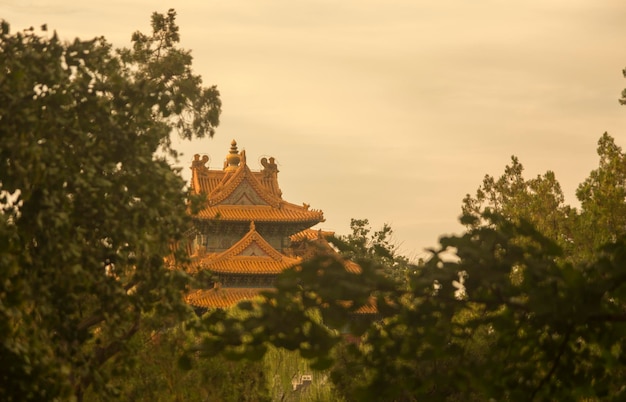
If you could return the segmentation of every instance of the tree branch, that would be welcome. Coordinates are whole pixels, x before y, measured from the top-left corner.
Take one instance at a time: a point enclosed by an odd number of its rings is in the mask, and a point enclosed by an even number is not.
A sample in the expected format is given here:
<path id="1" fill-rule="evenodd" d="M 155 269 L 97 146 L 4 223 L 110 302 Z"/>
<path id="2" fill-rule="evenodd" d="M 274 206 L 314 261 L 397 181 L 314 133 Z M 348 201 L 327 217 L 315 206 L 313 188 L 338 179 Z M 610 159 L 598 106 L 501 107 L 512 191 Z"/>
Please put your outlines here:
<path id="1" fill-rule="evenodd" d="M 93 371 L 82 378 L 76 386 L 76 394 L 79 401 L 81 400 L 84 392 L 93 381 L 93 375 L 92 373 L 105 363 L 109 359 L 119 352 L 122 348 L 125 342 L 133 336 L 140 329 L 140 320 L 141 316 L 139 312 L 137 312 L 133 325 L 121 336 L 110 343 L 105 347 L 100 347 L 96 348 L 90 365 Z"/>
<path id="2" fill-rule="evenodd" d="M 87 318 L 80 322 L 76 329 L 80 332 L 85 330 L 103 321 L 104 321 L 105 318 L 103 313 L 97 313 Z"/>
<path id="3" fill-rule="evenodd" d="M 591 315 L 589 318 L 590 321 L 597 322 L 626 322 L 626 313 L 621 313 L 623 314 L 603 314 Z"/>
<path id="4" fill-rule="evenodd" d="M 139 330 L 140 326 L 140 314 L 138 313 L 133 324 L 129 330 L 125 332 L 122 336 L 113 341 L 105 347 L 101 348 L 97 348 L 95 353 L 96 363 L 96 367 L 98 367 L 108 360 L 110 358 L 120 351 L 125 341 L 131 337 Z"/>
<path id="5" fill-rule="evenodd" d="M 566 347 L 572 332 L 571 328 L 565 335 L 561 344 L 557 355 L 553 361 L 552 366 L 550 370 L 544 377 L 540 382 L 533 392 L 532 392 L 530 400 L 532 401 L 541 388 L 548 382 L 555 372 L 560 362 L 561 358 L 565 352 Z"/>

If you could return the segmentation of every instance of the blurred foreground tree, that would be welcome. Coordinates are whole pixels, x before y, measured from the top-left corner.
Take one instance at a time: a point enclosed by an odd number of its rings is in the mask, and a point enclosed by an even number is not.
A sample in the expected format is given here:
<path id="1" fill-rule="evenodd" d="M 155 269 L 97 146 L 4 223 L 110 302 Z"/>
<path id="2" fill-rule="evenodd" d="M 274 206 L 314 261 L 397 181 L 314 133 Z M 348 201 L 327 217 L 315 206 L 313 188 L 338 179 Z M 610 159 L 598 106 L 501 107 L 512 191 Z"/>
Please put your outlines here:
<path id="1" fill-rule="evenodd" d="M 410 289 L 397 299 L 400 304 L 398 313 L 383 320 L 368 331 L 359 346 L 350 348 L 346 366 L 360 368 L 361 381 L 350 383 L 349 394 L 356 400 L 439 400 L 443 401 L 494 400 L 623 400 L 626 358 L 624 354 L 626 330 L 626 245 L 623 238 L 597 251 L 594 261 L 578 264 L 567 263 L 559 246 L 524 221 L 514 223 L 499 216 L 486 213 L 480 217 L 490 225 L 471 229 L 465 235 L 443 238 L 441 248 L 411 280 Z M 452 249 L 457 253 L 458 261 L 444 258 Z"/>
<path id="2" fill-rule="evenodd" d="M 171 316 L 183 317 L 188 311 L 179 293 L 186 282 L 185 276 L 164 266 L 164 258 L 186 227 L 184 182 L 159 153 L 176 154 L 169 145 L 172 130 L 186 138 L 212 136 L 218 123 L 221 104 L 216 87 L 203 88 L 200 77 L 191 72 L 191 55 L 176 47 L 179 37 L 173 9 L 166 14 L 152 14 L 152 35 L 133 34 L 133 48 L 115 51 L 103 38 L 65 43 L 54 34 L 38 34 L 32 29 L 11 35 L 7 21 L 0 24 L 0 215 L 0 399 L 6 401 L 78 398 L 90 384 L 101 391 L 107 388 L 109 373 L 102 364 L 115 356 L 114 370 L 123 371 L 130 338 L 142 327 L 161 325 Z M 159 320 L 145 320 L 146 313 L 153 313 Z"/>
<path id="3" fill-rule="evenodd" d="M 115 378 L 111 381 L 118 389 L 116 400 L 140 402 L 199 401 L 261 402 L 270 400 L 264 362 L 235 361 L 229 360 L 220 355 L 205 357 L 194 355 L 180 365 L 179 360 L 185 348 L 194 342 L 193 335 L 181 325 L 176 325 L 165 331 L 140 331 L 131 341 L 134 352 L 134 365 L 127 375 Z M 112 400 L 110 396 L 92 389 L 88 389 L 84 399 L 96 402 Z"/>

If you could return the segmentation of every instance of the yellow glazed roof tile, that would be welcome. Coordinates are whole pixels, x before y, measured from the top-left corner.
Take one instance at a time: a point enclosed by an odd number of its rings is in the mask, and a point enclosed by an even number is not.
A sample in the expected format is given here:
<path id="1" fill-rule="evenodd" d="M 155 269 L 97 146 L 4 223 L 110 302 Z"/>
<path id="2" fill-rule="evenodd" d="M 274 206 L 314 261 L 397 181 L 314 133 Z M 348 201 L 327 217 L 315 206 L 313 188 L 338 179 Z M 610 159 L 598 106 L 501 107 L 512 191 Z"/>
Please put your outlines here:
<path id="1" fill-rule="evenodd" d="M 267 257 L 252 256 L 248 257 L 244 256 L 238 256 L 227 260 L 215 261 L 206 260 L 199 263 L 198 269 L 207 270 L 216 273 L 241 274 L 267 275 L 278 274 L 289 268 L 298 264 L 299 260 L 291 258 L 286 258 L 281 261 L 277 261 Z"/>
<path id="2" fill-rule="evenodd" d="M 299 242 L 301 243 L 296 253 L 301 258 L 305 261 L 320 255 L 324 255 L 340 262 L 349 273 L 360 274 L 362 271 L 361 267 L 356 263 L 348 259 L 342 257 L 324 237 L 311 240 L 307 237 L 311 233 L 299 236 Z"/>
<path id="3" fill-rule="evenodd" d="M 189 293 L 185 299 L 192 306 L 204 308 L 229 308 L 244 300 L 250 300 L 261 295 L 259 294 L 264 291 L 275 291 L 275 289 L 269 288 L 213 288 L 211 289 L 196 290 Z M 369 303 L 360 307 L 353 312 L 356 314 L 377 314 L 378 312 L 375 301 L 372 299 Z M 346 307 L 351 303 L 343 302 L 342 304 Z"/>
<path id="4" fill-rule="evenodd" d="M 319 239 L 320 238 L 324 238 L 334 235 L 334 232 L 330 231 L 326 231 L 309 229 L 306 229 L 302 231 L 294 234 L 290 236 L 291 242 L 299 242 L 305 240 L 305 239 L 310 241 Z"/>
<path id="5" fill-rule="evenodd" d="M 260 162 L 265 166 L 265 170 L 258 172 L 252 172 L 246 163 L 245 153 L 243 150 L 236 159 L 241 161 L 238 166 L 221 170 L 211 170 L 205 166 L 209 158 L 205 156 L 201 161 L 198 154 L 192 165 L 192 191 L 197 194 L 207 194 L 208 206 L 195 215 L 197 218 L 211 220 L 273 222 L 300 222 L 312 225 L 324 221 L 323 212 L 319 210 L 309 210 L 309 206 L 305 204 L 301 206 L 284 201 L 279 187 L 276 175 L 278 171 L 272 157 L 269 163 L 265 157 Z M 241 201 L 242 191 L 245 196 L 251 195 L 254 201 L 248 201 L 243 206 Z M 233 141 L 235 148 L 237 143 Z"/>
<path id="6" fill-rule="evenodd" d="M 256 193 L 270 205 L 277 207 L 281 200 L 281 198 L 275 195 L 259 182 L 245 163 L 236 168 L 238 169 L 230 175 L 226 175 L 220 184 L 211 191 L 208 196 L 210 205 L 216 205 L 223 201 L 241 185 L 245 182 L 249 186 L 253 188 Z"/>
<path id="7" fill-rule="evenodd" d="M 295 258 L 284 255 L 276 250 L 256 231 L 254 222 L 252 222 L 248 233 L 228 249 L 218 254 L 209 254 L 201 257 L 194 261 L 193 266 L 196 270 L 207 270 L 217 273 L 246 274 L 260 274 L 264 275 L 273 274 L 277 274 L 301 262 L 301 258 Z"/>
<path id="8" fill-rule="evenodd" d="M 231 307 L 244 300 L 250 300 L 258 296 L 261 291 L 270 291 L 273 289 L 265 288 L 211 288 L 213 289 L 191 291 L 186 297 L 186 301 L 193 306 L 207 308 L 226 308 Z"/>
<path id="9" fill-rule="evenodd" d="M 313 222 L 317 223 L 324 220 L 322 212 L 317 210 L 306 210 L 287 206 L 283 208 L 272 208 L 271 206 L 259 205 L 219 205 L 207 207 L 199 212 L 196 217 L 203 219 L 231 221 L 245 221 L 268 222 Z"/>
<path id="10" fill-rule="evenodd" d="M 198 160 L 194 161 L 191 168 L 192 172 L 192 176 L 191 187 L 193 192 L 197 194 L 211 194 L 219 188 L 223 188 L 233 178 L 237 181 L 236 176 L 233 171 L 210 169 L 203 165 L 208 162 L 208 157 L 203 161 L 199 160 L 199 155 L 196 155 Z M 245 174 L 254 178 L 260 184 L 262 189 L 277 198 L 281 198 L 282 192 L 279 187 L 276 175 L 268 172 L 268 170 L 258 171 L 253 171 L 248 168 Z M 244 159 L 238 168 L 243 170 L 243 166 L 247 166 Z"/>

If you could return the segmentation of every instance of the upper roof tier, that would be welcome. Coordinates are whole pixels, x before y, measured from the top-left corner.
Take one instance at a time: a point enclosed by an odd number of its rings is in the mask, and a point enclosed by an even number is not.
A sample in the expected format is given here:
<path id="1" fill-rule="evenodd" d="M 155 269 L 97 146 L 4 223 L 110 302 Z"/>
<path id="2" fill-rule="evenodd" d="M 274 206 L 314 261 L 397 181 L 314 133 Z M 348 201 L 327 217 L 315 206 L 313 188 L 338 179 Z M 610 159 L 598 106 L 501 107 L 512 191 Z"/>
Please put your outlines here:
<path id="1" fill-rule="evenodd" d="M 260 171 L 253 171 L 247 166 L 245 151 L 238 152 L 236 141 L 232 140 L 231 148 L 225 160 L 223 170 L 212 170 L 205 166 L 209 159 L 205 154 L 200 160 L 200 155 L 196 153 L 191 167 L 192 171 L 191 189 L 194 194 L 206 194 L 208 205 L 195 216 L 200 219 L 242 222 L 301 222 L 311 226 L 324 220 L 322 210 L 310 210 L 308 204 L 298 205 L 290 203 L 282 199 L 282 193 L 277 181 L 278 168 L 273 157 L 260 159 L 264 169 Z"/>

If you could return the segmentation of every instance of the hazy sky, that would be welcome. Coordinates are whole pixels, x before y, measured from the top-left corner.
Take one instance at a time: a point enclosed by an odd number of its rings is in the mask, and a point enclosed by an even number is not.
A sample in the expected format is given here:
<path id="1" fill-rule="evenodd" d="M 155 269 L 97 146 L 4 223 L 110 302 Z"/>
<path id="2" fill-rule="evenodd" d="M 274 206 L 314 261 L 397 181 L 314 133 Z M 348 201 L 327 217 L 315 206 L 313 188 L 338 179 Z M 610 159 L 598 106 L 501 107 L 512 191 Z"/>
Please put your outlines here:
<path id="1" fill-rule="evenodd" d="M 10 22 L 13 31 L 46 23 L 63 38 L 104 36 L 117 46 L 129 46 L 131 33 L 138 30 L 148 33 L 151 12 L 165 12 L 173 5 L 177 11 L 183 47 L 192 50 L 195 69 L 208 85 L 217 84 L 223 99 L 222 121 L 214 139 L 179 144 L 185 154 L 180 163 L 187 168 L 194 153 L 209 153 L 212 167 L 220 167 L 233 138 L 246 150 L 250 168 L 260 168 L 257 159 L 268 155 L 276 157 L 284 199 L 296 203 L 306 202 L 326 213 L 323 228 L 346 234 L 350 218 L 369 218 L 374 227 L 391 224 L 404 253 L 418 257 L 424 248 L 436 245 L 439 235 L 461 231 L 458 219 L 463 196 L 476 190 L 485 174 L 500 175 L 513 154 L 519 156 L 528 178 L 552 169 L 563 186 L 567 202 L 575 204 L 575 188 L 597 165 L 596 142 L 605 130 L 626 148 L 626 109 L 616 102 L 626 83 L 621 71 L 626 65 L 626 3 L 622 0 L 480 0 L 238 1 L 180 0 L 173 2 L 124 0 L 88 1 L 0 0 L 0 17 Z"/>

